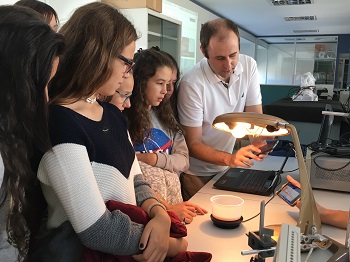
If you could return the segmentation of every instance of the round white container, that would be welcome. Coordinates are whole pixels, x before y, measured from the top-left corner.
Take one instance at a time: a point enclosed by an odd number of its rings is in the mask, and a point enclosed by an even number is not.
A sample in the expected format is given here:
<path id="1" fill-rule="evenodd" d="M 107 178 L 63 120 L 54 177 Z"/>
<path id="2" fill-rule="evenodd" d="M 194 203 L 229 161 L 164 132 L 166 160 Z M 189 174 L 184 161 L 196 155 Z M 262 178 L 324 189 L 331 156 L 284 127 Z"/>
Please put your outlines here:
<path id="1" fill-rule="evenodd" d="M 234 221 L 240 219 L 242 212 L 242 208 L 244 201 L 242 198 L 236 196 L 228 195 L 216 195 L 210 198 L 210 199 L 212 207 L 212 214 L 214 218 L 224 221 Z"/>

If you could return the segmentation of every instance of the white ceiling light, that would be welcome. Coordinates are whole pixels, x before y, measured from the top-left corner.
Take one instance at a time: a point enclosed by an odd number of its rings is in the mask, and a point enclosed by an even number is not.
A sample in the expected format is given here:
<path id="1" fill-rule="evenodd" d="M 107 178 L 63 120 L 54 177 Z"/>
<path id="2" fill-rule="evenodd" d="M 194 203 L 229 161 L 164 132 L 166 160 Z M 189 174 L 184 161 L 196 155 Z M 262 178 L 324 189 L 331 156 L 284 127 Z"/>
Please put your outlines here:
<path id="1" fill-rule="evenodd" d="M 317 20 L 317 17 L 315 16 L 291 16 L 287 17 L 284 17 L 284 20 L 287 21 L 313 21 Z"/>
<path id="2" fill-rule="evenodd" d="M 275 6 L 292 5 L 296 5 L 313 4 L 314 2 L 314 0 L 268 0 L 269 2 L 270 3 Z"/>
<path id="3" fill-rule="evenodd" d="M 301 38 L 297 37 L 299 38 L 285 38 L 286 41 L 302 41 L 307 40 L 305 38 Z"/>
<path id="4" fill-rule="evenodd" d="M 293 30 L 294 33 L 317 33 L 320 31 L 317 29 L 308 29 L 304 30 Z"/>

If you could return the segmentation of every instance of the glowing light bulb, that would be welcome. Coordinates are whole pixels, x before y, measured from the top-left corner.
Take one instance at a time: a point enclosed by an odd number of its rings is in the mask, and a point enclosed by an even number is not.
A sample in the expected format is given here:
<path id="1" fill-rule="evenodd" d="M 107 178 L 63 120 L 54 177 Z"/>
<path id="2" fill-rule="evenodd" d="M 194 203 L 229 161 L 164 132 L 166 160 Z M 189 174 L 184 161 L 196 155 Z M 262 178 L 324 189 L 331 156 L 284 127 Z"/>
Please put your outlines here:
<path id="1" fill-rule="evenodd" d="M 223 131 L 229 132 L 231 131 L 227 125 L 223 122 L 219 122 L 221 123 L 217 123 L 215 124 L 215 128 L 216 128 Z"/>
<path id="2" fill-rule="evenodd" d="M 237 138 L 241 138 L 243 137 L 247 134 L 246 127 L 244 125 L 240 125 L 238 124 L 231 132 L 232 135 Z"/>

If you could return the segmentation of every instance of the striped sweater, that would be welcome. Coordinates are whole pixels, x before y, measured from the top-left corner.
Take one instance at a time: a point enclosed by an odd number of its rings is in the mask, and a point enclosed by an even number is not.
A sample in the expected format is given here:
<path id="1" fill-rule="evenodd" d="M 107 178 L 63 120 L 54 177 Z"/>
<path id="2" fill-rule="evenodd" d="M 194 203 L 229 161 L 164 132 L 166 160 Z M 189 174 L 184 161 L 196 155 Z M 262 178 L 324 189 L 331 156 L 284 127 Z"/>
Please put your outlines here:
<path id="1" fill-rule="evenodd" d="M 47 232 L 41 235 L 52 235 L 56 244 L 61 242 L 56 240 L 68 232 L 57 229 L 69 223 L 83 245 L 92 249 L 116 255 L 132 255 L 140 252 L 138 247 L 140 238 L 144 227 L 131 221 L 128 216 L 117 210 L 112 212 L 107 211 L 104 203 L 109 200 L 115 200 L 130 204 L 140 205 L 145 200 L 154 196 L 148 184 L 142 180 L 140 168 L 128 135 L 126 119 L 116 107 L 107 103 L 101 103 L 103 114 L 101 121 L 93 121 L 66 107 L 54 105 L 50 106 L 49 129 L 53 148 L 44 155 L 40 162 L 37 174 L 48 206 Z M 79 260 L 80 248 L 75 252 L 71 250 L 64 255 L 65 249 L 55 247 L 53 252 L 57 259 L 50 256 L 50 261 L 70 261 Z M 47 248 L 41 245 L 43 249 Z"/>

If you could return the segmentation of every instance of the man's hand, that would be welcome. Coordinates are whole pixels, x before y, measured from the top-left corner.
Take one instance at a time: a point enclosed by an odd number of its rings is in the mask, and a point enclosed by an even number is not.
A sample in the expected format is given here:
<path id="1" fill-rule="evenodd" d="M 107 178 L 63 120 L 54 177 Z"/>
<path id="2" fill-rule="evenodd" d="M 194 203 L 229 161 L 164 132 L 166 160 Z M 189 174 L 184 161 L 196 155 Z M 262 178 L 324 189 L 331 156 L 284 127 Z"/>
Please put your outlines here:
<path id="1" fill-rule="evenodd" d="M 226 165 L 232 168 L 235 168 L 239 166 L 248 168 L 254 165 L 252 159 L 258 161 L 263 161 L 261 160 L 263 159 L 252 152 L 260 153 L 261 151 L 259 148 L 253 145 L 249 145 L 239 149 L 235 154 L 231 154 L 229 159 Z"/>

